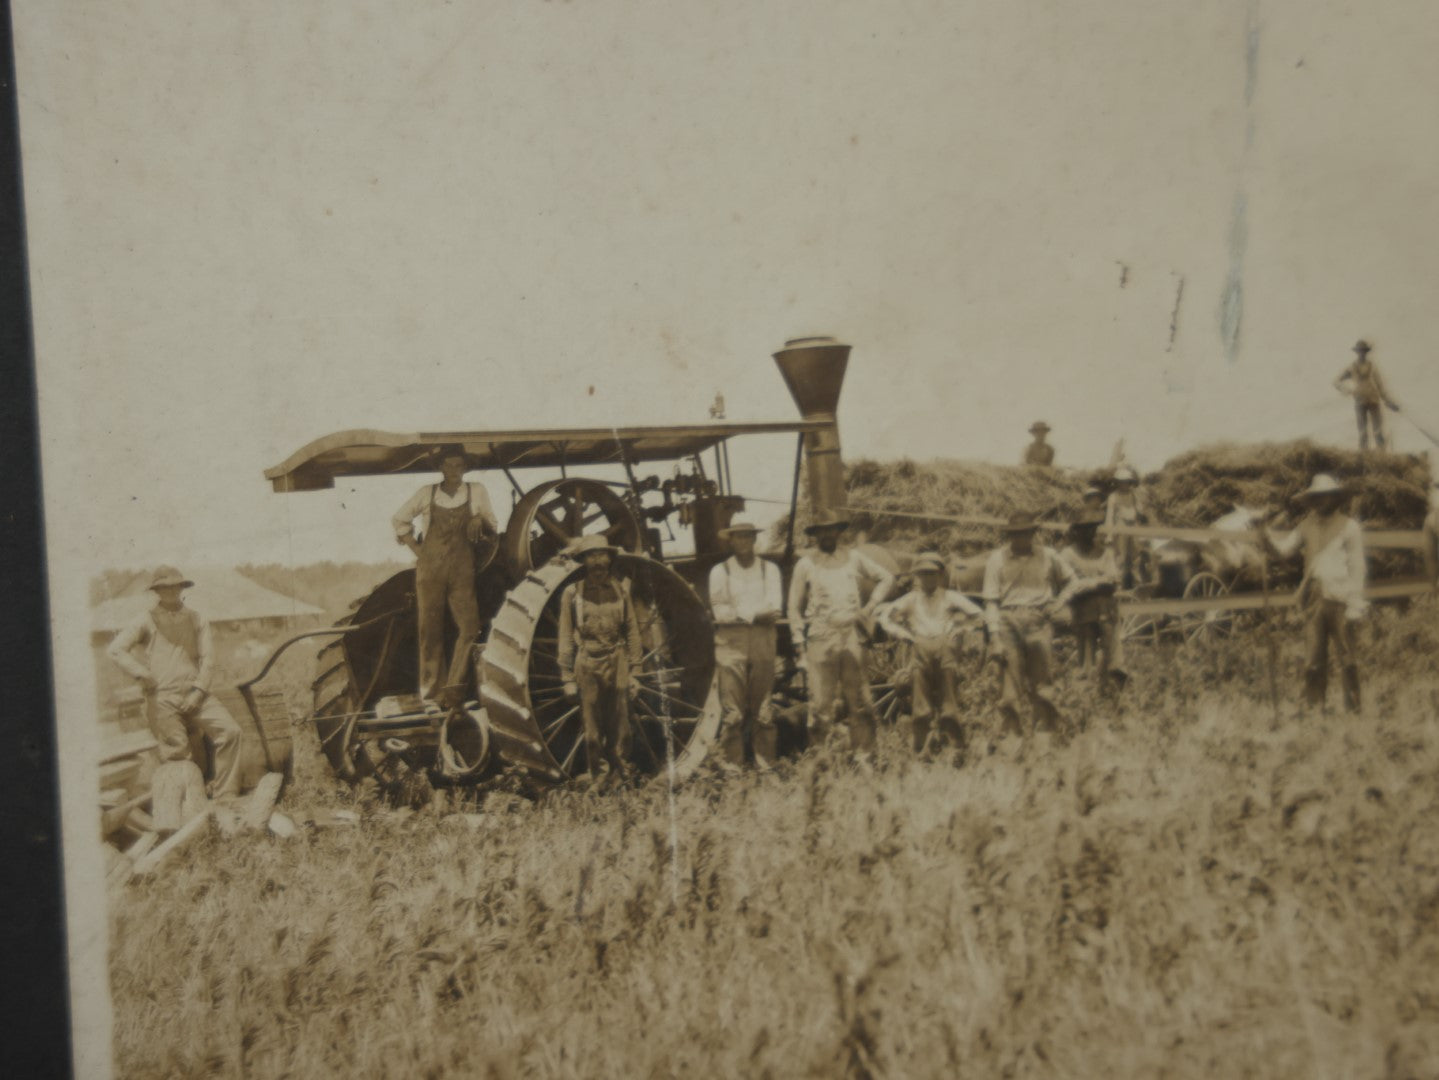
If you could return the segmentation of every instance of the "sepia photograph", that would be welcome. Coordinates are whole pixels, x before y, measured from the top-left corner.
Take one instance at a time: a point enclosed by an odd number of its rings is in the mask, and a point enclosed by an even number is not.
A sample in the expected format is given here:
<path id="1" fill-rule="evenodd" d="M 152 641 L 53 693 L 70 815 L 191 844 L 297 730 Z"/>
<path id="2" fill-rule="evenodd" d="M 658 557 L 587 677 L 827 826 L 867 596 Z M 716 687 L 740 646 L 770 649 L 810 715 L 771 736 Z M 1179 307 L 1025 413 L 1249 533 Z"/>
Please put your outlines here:
<path id="1" fill-rule="evenodd" d="M 14 1 L 12 12 L 50 603 L 74 1073 L 81 1077 L 1373 1077 L 1439 1077 L 1439 138 L 1439 12 L 1421 0 L 938 0 L 648 4 L 630 0 Z"/>

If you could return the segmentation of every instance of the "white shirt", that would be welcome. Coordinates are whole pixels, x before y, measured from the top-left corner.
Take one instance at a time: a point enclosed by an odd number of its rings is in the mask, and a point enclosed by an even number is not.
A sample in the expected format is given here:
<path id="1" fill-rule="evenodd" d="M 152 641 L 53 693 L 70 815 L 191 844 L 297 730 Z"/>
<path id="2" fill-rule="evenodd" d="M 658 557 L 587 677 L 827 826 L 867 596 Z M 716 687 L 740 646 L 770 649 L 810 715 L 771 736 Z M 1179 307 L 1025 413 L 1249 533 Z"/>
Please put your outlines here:
<path id="1" fill-rule="evenodd" d="M 880 623 L 891 636 L 902 638 L 909 635 L 919 638 L 949 637 L 962 622 L 961 616 L 982 617 L 983 610 L 958 591 L 938 588 L 928 597 L 921 588 L 915 588 L 884 609 L 880 616 Z"/>
<path id="2" fill-rule="evenodd" d="M 392 522 L 397 539 L 401 541 L 412 535 L 423 536 L 428 529 L 431 500 L 439 508 L 450 509 L 464 505 L 468 497 L 470 511 L 472 515 L 486 520 L 492 529 L 496 528 L 496 521 L 485 485 L 475 482 L 465 482 L 454 494 L 448 494 L 437 484 L 424 485 L 393 515 Z M 416 531 L 415 522 L 418 517 L 419 527 Z"/>
<path id="3" fill-rule="evenodd" d="M 1306 579 L 1314 582 L 1322 598 L 1345 603 L 1351 616 L 1362 614 L 1366 607 L 1364 596 L 1367 572 L 1361 529 L 1357 521 L 1339 512 L 1323 518 L 1311 512 L 1301 520 L 1296 528 L 1280 539 L 1271 534 L 1271 541 L 1280 555 L 1290 556 L 1303 547 Z"/>
<path id="4" fill-rule="evenodd" d="M 826 634 L 841 635 L 854 630 L 863 612 L 860 590 L 860 577 L 868 577 L 876 581 L 874 595 L 878 600 L 888 593 L 894 578 L 888 571 L 858 550 L 850 549 L 829 554 L 816 550 L 802 557 L 796 565 L 791 584 L 788 614 L 793 632 L 807 628 L 811 638 Z"/>
<path id="5" fill-rule="evenodd" d="M 779 613 L 783 609 L 780 570 L 757 556 L 749 568 L 742 567 L 737 558 L 731 557 L 712 568 L 709 578 L 709 598 L 715 622 L 719 625 L 753 623 L 756 615 L 768 611 Z"/>

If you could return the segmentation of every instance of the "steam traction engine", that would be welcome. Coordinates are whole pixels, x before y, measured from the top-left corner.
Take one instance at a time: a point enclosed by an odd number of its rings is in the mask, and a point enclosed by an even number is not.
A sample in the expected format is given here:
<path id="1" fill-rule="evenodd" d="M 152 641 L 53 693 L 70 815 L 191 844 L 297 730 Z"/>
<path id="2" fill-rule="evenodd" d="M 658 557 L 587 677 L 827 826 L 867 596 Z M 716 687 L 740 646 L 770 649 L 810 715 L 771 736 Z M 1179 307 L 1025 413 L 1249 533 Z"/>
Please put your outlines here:
<path id="1" fill-rule="evenodd" d="M 317 439 L 265 473 L 277 493 L 332 489 L 336 478 L 434 472 L 431 450 L 442 443 L 463 446 L 471 468 L 507 478 L 516 498 L 499 542 L 477 557 L 475 586 L 483 624 L 465 704 L 447 711 L 419 702 L 414 569 L 399 572 L 358 601 L 319 654 L 312 713 L 321 745 L 337 775 L 354 780 L 387 768 L 427 769 L 432 776 L 463 783 L 505 766 L 517 766 L 540 782 L 560 783 L 587 768 L 579 708 L 563 696 L 557 653 L 558 605 L 562 590 L 581 573 L 566 551 L 583 535 L 601 535 L 623 552 L 614 563 L 617 576 L 627 578 L 639 620 L 644 656 L 635 708 L 634 765 L 655 773 L 671 762 L 682 776 L 701 761 L 718 727 L 713 629 L 705 597 L 709 569 L 727 554 L 719 534 L 745 502 L 731 487 L 726 443 L 735 436 L 791 433 L 797 436 L 790 533 L 781 564 L 787 578 L 793 559 L 793 519 L 803 461 L 812 507 L 843 507 L 845 500 L 836 415 L 850 347 L 823 337 L 789 341 L 774 357 L 803 418 L 797 421 L 593 429 L 443 432 L 406 434 L 354 429 Z M 694 552 L 669 556 L 664 548 L 675 538 L 671 521 L 691 530 Z M 624 470 L 624 482 L 572 474 L 576 468 L 618 465 Z M 526 488 L 516 475 L 534 469 L 559 470 L 560 477 Z M 669 479 L 638 475 L 642 466 L 663 462 L 674 466 Z M 455 626 L 447 626 L 447 649 L 454 645 Z"/>

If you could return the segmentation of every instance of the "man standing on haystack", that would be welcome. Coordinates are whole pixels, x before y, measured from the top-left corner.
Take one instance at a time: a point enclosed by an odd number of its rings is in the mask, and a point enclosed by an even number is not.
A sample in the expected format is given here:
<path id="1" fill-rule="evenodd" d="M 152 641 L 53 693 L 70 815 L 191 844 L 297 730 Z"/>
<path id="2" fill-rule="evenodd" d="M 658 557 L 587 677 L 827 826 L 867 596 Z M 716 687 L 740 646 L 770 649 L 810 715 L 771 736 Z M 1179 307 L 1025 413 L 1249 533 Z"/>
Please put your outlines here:
<path id="1" fill-rule="evenodd" d="M 1366 568 L 1362 532 L 1357 521 L 1345 513 L 1351 491 L 1328 474 L 1315 474 L 1308 488 L 1296 498 L 1308 511 L 1293 530 L 1282 537 L 1265 528 L 1259 534 L 1278 556 L 1289 557 L 1303 548 L 1304 573 L 1298 592 L 1299 605 L 1306 614 L 1305 702 L 1309 707 L 1323 707 L 1325 703 L 1329 656 L 1331 647 L 1341 672 L 1345 708 L 1353 713 L 1360 708 L 1360 684 L 1354 626 L 1368 608 L 1365 598 Z"/>
<path id="2" fill-rule="evenodd" d="M 850 520 L 841 513 L 825 508 L 805 530 L 819 549 L 798 559 L 791 580 L 788 612 L 791 631 L 805 658 L 809 696 L 809 736 L 812 746 L 826 739 L 831 733 L 837 696 L 845 698 L 851 749 L 866 754 L 874 747 L 875 729 L 872 697 L 867 674 L 861 630 L 867 630 L 875 608 L 886 599 L 894 582 L 891 573 L 855 548 L 840 552 L 837 545 Z M 862 599 L 861 583 L 865 577 L 875 582 L 868 605 Z"/>
<path id="3" fill-rule="evenodd" d="M 750 754 L 760 763 L 771 763 L 776 757 L 776 736 L 768 703 L 775 679 L 776 651 L 776 624 L 783 611 L 781 575 L 779 569 L 756 555 L 757 527 L 748 521 L 735 522 L 721 532 L 734 554 L 710 570 L 709 597 L 716 628 L 716 657 L 721 715 L 720 745 L 728 765 L 743 765 Z"/>
<path id="4" fill-rule="evenodd" d="M 1371 427 L 1376 447 L 1381 450 L 1387 448 L 1381 404 L 1396 412 L 1399 407 L 1389 395 L 1377 367 L 1368 357 L 1372 347 L 1362 339 L 1352 349 L 1357 355 L 1356 360 L 1342 371 L 1335 381 L 1335 388 L 1354 397 L 1360 451 L 1368 449 Z"/>
<path id="5" fill-rule="evenodd" d="M 1046 437 L 1051 429 L 1043 420 L 1034 423 L 1028 430 L 1034 436 L 1033 440 L 1026 448 L 1023 459 L 1023 464 L 1049 467 L 1053 465 L 1055 454 L 1055 448 L 1046 442 Z"/>
<path id="6" fill-rule="evenodd" d="M 1049 689 L 1052 682 L 1052 622 L 1064 614 L 1065 606 L 1079 586 L 1075 574 L 1050 547 L 1035 543 L 1038 523 L 1032 514 L 1016 513 L 1001 531 L 1005 541 L 991 553 L 986 563 L 983 594 L 991 654 L 997 657 L 1002 669 L 1001 711 L 1006 730 L 1022 733 L 1019 717 L 1020 706 L 1027 706 L 1032 714 L 1032 729 L 1055 730 L 1060 716 Z"/>
<path id="7" fill-rule="evenodd" d="M 452 445 L 439 448 L 433 457 L 443 476 L 441 483 L 423 486 L 395 513 L 392 522 L 398 542 L 410 548 L 417 557 L 416 582 L 421 698 L 454 706 L 466 686 L 471 647 L 481 628 L 474 582 L 477 568 L 475 545 L 483 539 L 496 536 L 496 522 L 485 485 L 463 480 L 469 461 L 462 446 Z M 445 614 L 447 607 L 459 631 L 452 656 L 447 660 L 444 647 Z"/>
<path id="8" fill-rule="evenodd" d="M 213 766 L 206 793 L 215 798 L 236 794 L 239 789 L 240 728 L 222 704 L 209 693 L 215 659 L 209 622 L 198 612 L 184 604 L 181 593 L 195 584 L 170 565 L 158 569 L 149 588 L 156 593 L 157 603 L 119 632 L 107 649 L 110 659 L 139 682 L 145 696 L 147 720 L 158 745 L 159 758 L 164 763 L 194 761 L 192 742 L 208 736 L 213 750 Z"/>
<path id="9" fill-rule="evenodd" d="M 601 779 L 602 765 L 608 766 L 614 780 L 625 779 L 630 771 L 631 730 L 628 701 L 639 693 L 642 652 L 638 623 L 627 583 L 612 576 L 613 557 L 618 551 L 597 534 L 583 537 L 572 551 L 583 567 L 584 577 L 564 589 L 559 608 L 558 659 L 565 697 L 580 704 L 588 768 L 592 781 Z"/>
<path id="10" fill-rule="evenodd" d="M 959 749 L 964 745 L 957 694 L 958 670 L 955 641 L 966 619 L 983 617 L 983 610 L 960 592 L 940 587 L 945 567 L 939 555 L 927 552 L 918 556 L 912 566 L 917 586 L 882 611 L 879 623 L 893 639 L 910 643 L 911 721 L 914 753 L 934 757 L 947 740 Z"/>

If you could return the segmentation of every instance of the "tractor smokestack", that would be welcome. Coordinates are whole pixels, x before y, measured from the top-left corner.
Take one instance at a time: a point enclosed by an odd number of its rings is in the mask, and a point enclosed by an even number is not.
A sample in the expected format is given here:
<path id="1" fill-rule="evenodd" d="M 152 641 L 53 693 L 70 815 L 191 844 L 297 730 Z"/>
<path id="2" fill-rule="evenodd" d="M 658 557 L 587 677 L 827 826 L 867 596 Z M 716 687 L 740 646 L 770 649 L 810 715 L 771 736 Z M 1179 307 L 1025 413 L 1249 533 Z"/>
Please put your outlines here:
<path id="1" fill-rule="evenodd" d="M 808 489 L 812 512 L 827 508 L 842 509 L 847 505 L 836 412 L 851 347 L 828 337 L 809 337 L 790 340 L 773 356 L 804 420 L 826 422 L 826 428 L 805 434 Z"/>

